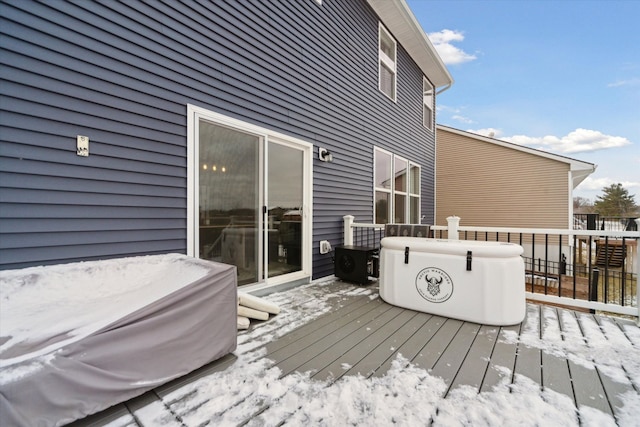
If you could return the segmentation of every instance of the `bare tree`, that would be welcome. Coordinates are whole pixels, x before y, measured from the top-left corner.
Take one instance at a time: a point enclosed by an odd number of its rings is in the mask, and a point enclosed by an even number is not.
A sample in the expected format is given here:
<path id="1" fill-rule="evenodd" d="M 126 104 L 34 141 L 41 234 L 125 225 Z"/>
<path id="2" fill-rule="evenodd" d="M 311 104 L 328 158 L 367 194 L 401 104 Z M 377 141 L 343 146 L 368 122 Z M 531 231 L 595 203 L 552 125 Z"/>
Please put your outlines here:
<path id="1" fill-rule="evenodd" d="M 573 207 L 574 213 L 578 214 L 582 214 L 593 213 L 594 207 L 592 202 L 590 199 L 578 196 L 573 198 Z"/>

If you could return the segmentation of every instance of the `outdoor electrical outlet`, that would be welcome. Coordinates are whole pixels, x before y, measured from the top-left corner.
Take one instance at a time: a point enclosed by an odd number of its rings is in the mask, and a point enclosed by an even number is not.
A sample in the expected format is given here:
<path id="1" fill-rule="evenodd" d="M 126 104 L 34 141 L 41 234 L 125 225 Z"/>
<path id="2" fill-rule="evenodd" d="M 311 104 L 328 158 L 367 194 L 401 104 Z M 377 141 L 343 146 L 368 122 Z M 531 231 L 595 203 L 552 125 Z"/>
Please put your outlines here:
<path id="1" fill-rule="evenodd" d="M 329 241 L 325 240 L 321 241 L 320 242 L 320 254 L 325 254 L 331 252 L 332 249 Z"/>

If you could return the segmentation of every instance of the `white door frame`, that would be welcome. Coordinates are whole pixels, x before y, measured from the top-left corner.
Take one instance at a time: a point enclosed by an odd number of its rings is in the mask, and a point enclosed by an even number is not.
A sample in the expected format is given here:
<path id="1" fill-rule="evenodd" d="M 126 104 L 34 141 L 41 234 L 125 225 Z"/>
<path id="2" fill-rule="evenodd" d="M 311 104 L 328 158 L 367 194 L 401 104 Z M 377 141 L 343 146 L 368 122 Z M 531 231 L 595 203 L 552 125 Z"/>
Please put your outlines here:
<path id="1" fill-rule="evenodd" d="M 303 221 L 301 255 L 302 267 L 300 271 L 269 278 L 263 282 L 256 285 L 246 285 L 251 288 L 261 288 L 267 285 L 275 285 L 312 277 L 312 230 L 313 220 L 312 197 L 313 181 L 312 160 L 313 144 L 296 138 L 217 113 L 191 104 L 187 104 L 187 255 L 198 258 L 199 238 L 198 210 L 199 202 L 198 174 L 199 156 L 197 133 L 198 121 L 202 118 L 211 122 L 260 136 L 263 142 L 264 157 L 263 162 L 264 175 L 261 179 L 261 184 L 265 192 L 264 197 L 269 197 L 266 193 L 268 176 L 267 163 L 269 139 L 302 150 L 304 167 L 303 184 Z M 262 275 L 266 278 L 266 253 L 262 253 Z M 263 239 L 267 238 L 267 229 L 263 226 Z"/>

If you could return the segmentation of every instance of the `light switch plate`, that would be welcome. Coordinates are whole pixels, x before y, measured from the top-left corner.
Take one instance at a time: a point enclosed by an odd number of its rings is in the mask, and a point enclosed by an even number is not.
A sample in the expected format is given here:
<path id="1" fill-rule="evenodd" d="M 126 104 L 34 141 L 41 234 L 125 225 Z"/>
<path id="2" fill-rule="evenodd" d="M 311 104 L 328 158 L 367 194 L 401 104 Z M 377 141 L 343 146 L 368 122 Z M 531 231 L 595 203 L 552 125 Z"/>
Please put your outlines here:
<path id="1" fill-rule="evenodd" d="M 80 156 L 88 157 L 89 155 L 89 138 L 88 136 L 84 136 L 78 135 L 77 138 L 77 155 Z"/>

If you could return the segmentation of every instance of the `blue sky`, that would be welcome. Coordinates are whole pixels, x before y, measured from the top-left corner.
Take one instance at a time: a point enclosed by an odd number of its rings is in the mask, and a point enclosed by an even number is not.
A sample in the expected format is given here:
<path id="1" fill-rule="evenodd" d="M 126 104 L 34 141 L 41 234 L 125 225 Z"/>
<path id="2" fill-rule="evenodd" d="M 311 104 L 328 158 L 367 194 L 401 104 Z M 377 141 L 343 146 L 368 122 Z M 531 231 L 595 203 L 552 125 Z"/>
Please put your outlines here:
<path id="1" fill-rule="evenodd" d="M 574 190 L 574 195 L 594 200 L 604 186 L 619 182 L 635 197 L 636 204 L 640 204 L 640 23 L 640 0 L 581 1 L 577 0 L 445 0 L 405 0 L 442 57 L 455 81 L 452 87 L 437 97 L 437 123 L 486 135 L 493 131 L 496 137 L 598 165 L 596 171 Z"/>

